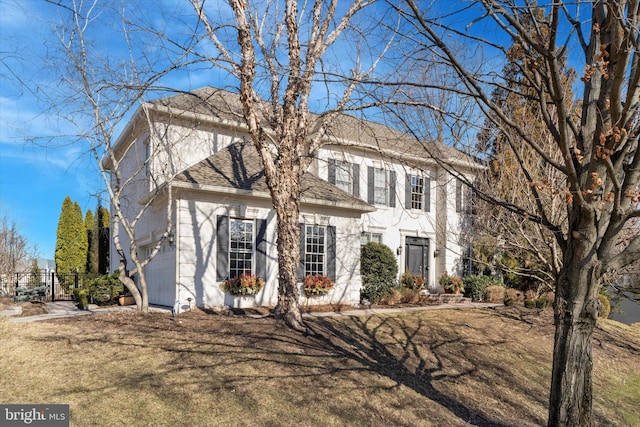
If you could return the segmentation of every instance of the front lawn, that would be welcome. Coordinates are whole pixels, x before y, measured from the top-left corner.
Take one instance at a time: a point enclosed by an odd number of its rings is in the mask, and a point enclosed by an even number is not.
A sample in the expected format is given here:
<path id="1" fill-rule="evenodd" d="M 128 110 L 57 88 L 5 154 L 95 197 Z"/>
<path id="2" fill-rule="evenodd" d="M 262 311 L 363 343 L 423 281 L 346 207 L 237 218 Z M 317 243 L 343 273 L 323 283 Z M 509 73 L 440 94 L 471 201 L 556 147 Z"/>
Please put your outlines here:
<path id="1" fill-rule="evenodd" d="M 0 386 L 3 403 L 71 404 L 71 424 L 77 426 L 428 426 L 433 425 L 536 426 L 545 424 L 552 351 L 553 331 L 551 311 L 502 308 L 495 310 L 437 310 L 386 315 L 309 319 L 311 334 L 308 338 L 287 329 L 270 318 L 258 319 L 210 314 L 197 310 L 182 315 L 177 322 L 166 314 L 113 313 L 24 324 L 0 321 Z M 594 342 L 594 412 L 599 425 L 631 426 L 640 424 L 640 331 L 615 322 L 600 322 Z"/>

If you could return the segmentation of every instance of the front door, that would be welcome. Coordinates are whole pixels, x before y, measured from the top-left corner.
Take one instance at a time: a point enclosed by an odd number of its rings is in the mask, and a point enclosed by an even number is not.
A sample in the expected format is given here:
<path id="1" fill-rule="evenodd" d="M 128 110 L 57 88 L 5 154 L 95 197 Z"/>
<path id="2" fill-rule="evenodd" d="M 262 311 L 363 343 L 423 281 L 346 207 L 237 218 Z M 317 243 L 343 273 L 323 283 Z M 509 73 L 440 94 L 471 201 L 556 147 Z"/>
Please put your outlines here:
<path id="1" fill-rule="evenodd" d="M 405 237 L 405 260 L 406 270 L 410 272 L 411 274 L 423 277 L 427 283 L 429 275 L 428 276 L 429 268 L 429 260 L 428 256 L 429 248 L 429 239 L 425 238 L 409 237 Z"/>

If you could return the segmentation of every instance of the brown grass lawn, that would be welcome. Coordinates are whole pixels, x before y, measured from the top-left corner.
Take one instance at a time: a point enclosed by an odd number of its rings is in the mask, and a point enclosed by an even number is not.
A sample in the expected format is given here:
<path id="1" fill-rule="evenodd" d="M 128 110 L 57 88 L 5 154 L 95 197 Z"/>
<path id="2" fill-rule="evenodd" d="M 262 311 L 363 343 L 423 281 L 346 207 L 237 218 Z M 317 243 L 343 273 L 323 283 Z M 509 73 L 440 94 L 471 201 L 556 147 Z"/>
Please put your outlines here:
<path id="1" fill-rule="evenodd" d="M 384 315 L 309 319 L 311 337 L 290 331 L 270 318 L 259 319 L 211 314 L 199 311 L 183 314 L 177 322 L 165 314 L 144 315 L 115 313 L 17 325 L 0 319 L 0 386 L 2 403 L 71 404 L 71 425 L 78 426 L 497 426 L 536 426 L 545 424 L 550 376 L 553 330 L 551 311 L 502 308 L 494 310 L 436 310 Z M 640 426 L 640 330 L 614 322 L 602 321 L 594 338 L 594 412 L 598 425 Z"/>

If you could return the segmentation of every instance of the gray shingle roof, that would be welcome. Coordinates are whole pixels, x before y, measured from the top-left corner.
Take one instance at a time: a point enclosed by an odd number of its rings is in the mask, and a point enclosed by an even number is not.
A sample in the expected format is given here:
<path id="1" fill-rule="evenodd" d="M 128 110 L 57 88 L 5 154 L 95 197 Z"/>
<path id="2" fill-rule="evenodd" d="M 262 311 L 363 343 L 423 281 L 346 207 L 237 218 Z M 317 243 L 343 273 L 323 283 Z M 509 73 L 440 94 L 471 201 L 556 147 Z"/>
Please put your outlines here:
<path id="1" fill-rule="evenodd" d="M 269 193 L 260 157 L 252 144 L 248 143 L 235 143 L 180 173 L 174 179 L 175 181 L 202 186 L 229 188 L 251 192 Z M 305 173 L 302 178 L 301 185 L 301 192 L 304 202 L 346 207 L 357 210 L 366 211 L 373 211 L 372 207 L 363 201 L 352 196 L 331 184 L 310 173 Z"/>
<path id="2" fill-rule="evenodd" d="M 362 146 L 385 153 L 390 157 L 401 155 L 412 157 L 417 161 L 430 159 L 435 157 L 450 160 L 457 160 L 471 164 L 475 163 L 471 157 L 438 141 L 419 142 L 412 136 L 381 124 L 364 120 L 345 114 L 338 114 L 332 120 L 331 124 L 327 130 L 327 135 L 335 140 L 334 145 L 351 145 Z M 211 87 L 204 87 L 193 91 L 182 93 L 152 101 L 150 103 L 168 108 L 172 113 L 178 115 L 183 111 L 201 114 L 229 121 L 244 123 L 241 104 L 239 95 L 222 89 Z M 318 120 L 322 116 L 311 114 L 310 121 Z M 266 102 L 263 109 L 268 112 L 270 105 Z M 313 123 L 308 127 L 313 128 Z"/>

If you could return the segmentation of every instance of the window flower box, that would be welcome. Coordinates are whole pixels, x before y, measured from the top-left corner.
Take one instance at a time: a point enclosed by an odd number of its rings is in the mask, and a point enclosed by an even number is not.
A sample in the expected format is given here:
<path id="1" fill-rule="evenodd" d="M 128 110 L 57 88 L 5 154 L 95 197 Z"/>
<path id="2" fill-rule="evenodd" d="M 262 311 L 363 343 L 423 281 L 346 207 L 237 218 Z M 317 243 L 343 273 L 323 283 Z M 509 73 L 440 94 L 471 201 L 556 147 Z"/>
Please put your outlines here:
<path id="1" fill-rule="evenodd" d="M 307 297 L 316 296 L 322 296 L 327 294 L 334 286 L 334 282 L 328 277 L 320 275 L 306 275 L 303 286 L 304 292 Z"/>
<path id="2" fill-rule="evenodd" d="M 265 283 L 263 279 L 250 274 L 243 274 L 238 277 L 224 280 L 220 286 L 222 290 L 236 296 L 254 296 L 262 289 Z"/>

